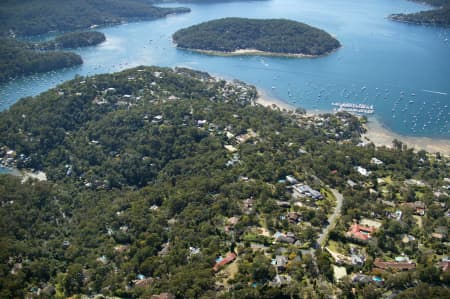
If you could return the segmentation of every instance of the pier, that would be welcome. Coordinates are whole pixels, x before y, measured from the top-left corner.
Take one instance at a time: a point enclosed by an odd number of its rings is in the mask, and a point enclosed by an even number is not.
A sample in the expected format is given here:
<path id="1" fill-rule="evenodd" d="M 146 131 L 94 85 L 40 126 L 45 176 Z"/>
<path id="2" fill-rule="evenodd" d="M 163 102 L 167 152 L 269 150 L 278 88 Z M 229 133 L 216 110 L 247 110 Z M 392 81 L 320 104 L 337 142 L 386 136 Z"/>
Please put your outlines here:
<path id="1" fill-rule="evenodd" d="M 338 112 L 344 111 L 352 113 L 363 114 L 374 114 L 375 110 L 373 105 L 370 105 L 358 103 L 351 103 L 345 102 L 341 103 L 337 102 L 333 102 L 332 105 L 338 107 L 333 109 L 333 111 Z"/>

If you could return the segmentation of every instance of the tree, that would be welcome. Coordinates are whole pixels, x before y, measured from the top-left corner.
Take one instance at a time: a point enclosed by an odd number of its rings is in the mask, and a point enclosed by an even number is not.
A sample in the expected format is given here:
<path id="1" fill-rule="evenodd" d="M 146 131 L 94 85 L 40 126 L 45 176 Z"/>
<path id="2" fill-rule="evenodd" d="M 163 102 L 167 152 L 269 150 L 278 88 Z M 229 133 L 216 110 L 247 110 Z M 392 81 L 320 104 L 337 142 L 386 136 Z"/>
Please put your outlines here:
<path id="1" fill-rule="evenodd" d="M 84 281 L 83 266 L 80 264 L 75 263 L 70 265 L 65 276 L 63 281 L 64 289 L 65 294 L 70 296 L 71 295 L 81 293 L 82 289 L 83 289 Z"/>

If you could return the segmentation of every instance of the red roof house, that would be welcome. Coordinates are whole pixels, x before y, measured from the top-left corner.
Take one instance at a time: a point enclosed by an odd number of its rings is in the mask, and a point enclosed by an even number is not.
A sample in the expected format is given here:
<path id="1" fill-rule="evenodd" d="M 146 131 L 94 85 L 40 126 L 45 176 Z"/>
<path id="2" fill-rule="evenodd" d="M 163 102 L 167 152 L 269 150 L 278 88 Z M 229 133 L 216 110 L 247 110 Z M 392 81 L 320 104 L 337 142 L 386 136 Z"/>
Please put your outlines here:
<path id="1" fill-rule="evenodd" d="M 407 270 L 414 269 L 416 268 L 416 264 L 411 262 L 384 262 L 377 258 L 376 260 L 375 258 L 374 264 L 376 267 L 385 270 L 391 269 L 402 270 Z"/>
<path id="2" fill-rule="evenodd" d="M 230 263 L 236 259 L 236 254 L 232 252 L 229 252 L 226 257 L 216 263 L 213 268 L 214 271 L 217 272 L 219 271 L 221 267 L 225 266 L 226 264 Z"/>
<path id="3" fill-rule="evenodd" d="M 356 223 L 354 223 L 350 228 L 350 229 L 347 233 L 347 237 L 353 238 L 362 241 L 366 241 L 370 239 L 371 239 L 371 234 L 375 232 L 376 228 L 375 227 L 360 225 Z"/>

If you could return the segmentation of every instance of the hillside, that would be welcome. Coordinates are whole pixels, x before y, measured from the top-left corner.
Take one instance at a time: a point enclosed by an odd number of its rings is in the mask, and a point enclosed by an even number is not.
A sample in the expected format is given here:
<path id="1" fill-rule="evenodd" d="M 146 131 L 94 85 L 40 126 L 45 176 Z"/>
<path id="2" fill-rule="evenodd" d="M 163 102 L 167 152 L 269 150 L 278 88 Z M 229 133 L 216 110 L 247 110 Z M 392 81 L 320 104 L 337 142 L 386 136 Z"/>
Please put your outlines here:
<path id="1" fill-rule="evenodd" d="M 69 0 L 65 1 L 53 0 L 39 1 L 41 0 L 3 0 L 0 9 L 0 35 L 12 35 L 23 36 L 43 34 L 53 31 L 64 32 L 64 31 L 85 30 L 92 26 L 98 26 L 115 24 L 140 19 L 150 19 L 163 17 L 170 14 L 190 12 L 189 8 L 163 8 L 150 5 L 149 2 L 137 0 Z"/>
<path id="2" fill-rule="evenodd" d="M 230 53 L 240 50 L 256 50 L 269 53 L 280 54 L 294 54 L 317 56 L 326 54 L 340 47 L 340 42 L 324 31 L 298 22 L 288 20 L 276 19 L 258 20 L 254 19 L 234 18 L 225 18 L 207 22 L 177 31 L 173 36 L 174 41 L 178 47 L 187 49 L 224 52 Z"/>
<path id="3" fill-rule="evenodd" d="M 0 154 L 3 165 L 46 171 L 49 182 L 27 181 L 4 175 L 0 176 L 0 298 L 37 297 L 67 298 L 77 294 L 115 296 L 123 298 L 149 298 L 154 294 L 169 292 L 180 298 L 275 298 L 350 297 L 379 298 L 381 294 L 404 293 L 403 297 L 418 293 L 423 298 L 432 298 L 433 294 L 449 295 L 450 272 L 442 271 L 441 262 L 446 253 L 448 195 L 446 191 L 450 175 L 447 158 L 422 152 L 415 153 L 397 140 L 392 149 L 360 144 L 360 134 L 363 130 L 360 120 L 346 113 L 315 115 L 269 109 L 256 104 L 256 89 L 242 82 L 221 80 L 204 73 L 182 68 L 137 67 L 119 73 L 76 78 L 36 97 L 22 99 L 0 115 Z M 332 268 L 339 264 L 349 275 L 338 283 L 334 282 Z M 333 212 L 336 223 L 326 235 L 322 235 Z M 327 249 L 313 249 L 317 240 L 323 240 Z M 337 199 L 344 201 L 338 211 Z M 358 229 L 371 230 L 365 234 Z"/>
<path id="4" fill-rule="evenodd" d="M 450 26 L 450 0 L 427 0 L 422 2 L 424 2 L 437 7 L 431 10 L 421 11 L 417 13 L 405 14 L 393 14 L 389 16 L 392 20 L 409 23 L 416 24 L 425 25 L 446 26 Z"/>
<path id="5" fill-rule="evenodd" d="M 35 51 L 32 45 L 30 44 L 13 39 L 5 38 L 0 38 L 0 83 L 6 82 L 14 78 L 35 73 L 47 72 L 53 70 L 79 65 L 83 63 L 82 58 L 77 54 L 65 52 L 43 52 Z"/>

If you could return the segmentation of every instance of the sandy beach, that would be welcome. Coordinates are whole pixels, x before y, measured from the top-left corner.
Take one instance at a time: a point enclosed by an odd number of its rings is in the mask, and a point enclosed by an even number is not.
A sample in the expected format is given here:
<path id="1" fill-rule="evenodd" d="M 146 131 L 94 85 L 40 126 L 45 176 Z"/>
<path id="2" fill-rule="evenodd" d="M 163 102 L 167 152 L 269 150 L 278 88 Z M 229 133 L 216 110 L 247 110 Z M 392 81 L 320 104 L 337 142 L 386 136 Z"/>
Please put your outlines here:
<path id="1" fill-rule="evenodd" d="M 211 50 L 206 50 L 186 48 L 178 47 L 178 48 L 189 51 L 210 55 L 219 56 L 226 56 L 224 57 L 233 56 L 248 56 L 252 55 L 263 56 L 286 57 L 295 58 L 317 58 L 322 57 L 328 55 L 337 50 L 338 49 L 319 55 L 312 55 L 296 53 L 286 53 L 268 52 L 255 49 L 242 49 L 236 50 L 232 52 L 221 51 Z"/>
<path id="2" fill-rule="evenodd" d="M 392 147 L 392 140 L 397 139 L 406 144 L 408 148 L 413 148 L 417 151 L 422 150 L 426 150 L 427 152 L 434 153 L 438 152 L 447 156 L 450 156 L 450 140 L 446 139 L 439 139 L 424 137 L 418 137 L 404 136 L 396 133 L 384 127 L 380 121 L 373 117 L 369 117 L 366 127 L 368 132 L 361 137 L 364 141 L 372 142 L 377 146 L 381 146 Z M 258 89 L 258 96 L 256 103 L 267 107 L 283 109 L 290 111 L 295 111 L 296 107 L 278 99 L 269 96 L 264 90 Z M 308 110 L 306 114 L 311 116 L 326 113 L 331 111 Z"/>
<path id="3" fill-rule="evenodd" d="M 418 151 L 419 150 L 425 150 L 432 153 L 439 152 L 445 155 L 450 156 L 450 140 L 446 139 L 439 139 L 424 137 L 418 137 L 404 136 L 391 131 L 383 126 L 383 125 L 380 121 L 373 117 L 371 117 L 366 125 L 367 129 L 367 133 L 362 136 L 363 140 L 372 142 L 377 146 L 381 146 L 392 147 L 392 140 L 397 139 L 406 144 L 408 148 L 413 148 Z"/>
<path id="4" fill-rule="evenodd" d="M 270 96 L 263 90 L 258 88 L 257 90 L 258 96 L 256 100 L 256 103 L 261 105 L 265 107 L 269 107 L 269 108 L 285 110 L 290 111 L 295 111 L 296 107 L 278 99 L 274 98 Z"/>

